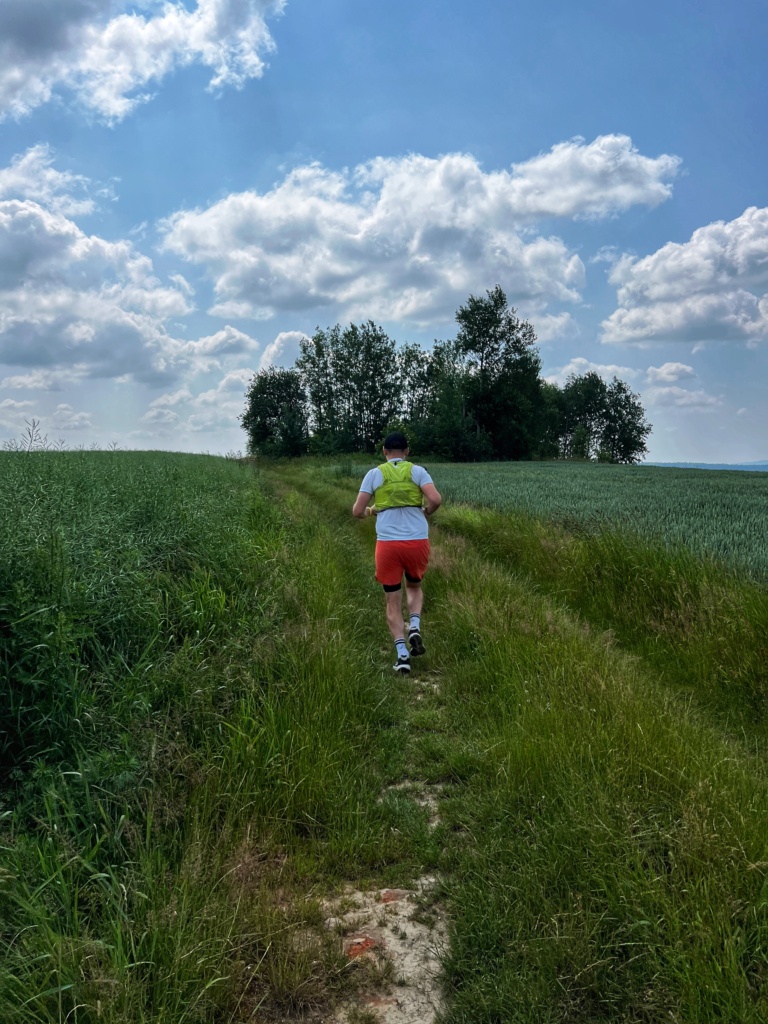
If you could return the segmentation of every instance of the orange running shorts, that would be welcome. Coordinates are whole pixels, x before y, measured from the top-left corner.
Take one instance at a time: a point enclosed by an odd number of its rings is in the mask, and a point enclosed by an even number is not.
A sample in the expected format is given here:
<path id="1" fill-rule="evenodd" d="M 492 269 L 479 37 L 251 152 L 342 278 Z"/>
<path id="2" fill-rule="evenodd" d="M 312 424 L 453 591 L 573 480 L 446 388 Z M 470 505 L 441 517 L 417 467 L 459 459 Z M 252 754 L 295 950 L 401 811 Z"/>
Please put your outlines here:
<path id="1" fill-rule="evenodd" d="M 430 552 L 430 542 L 426 539 L 419 540 L 391 541 L 377 541 L 375 552 L 376 580 L 388 590 L 400 589 L 403 574 L 409 583 L 420 583 L 426 571 Z"/>

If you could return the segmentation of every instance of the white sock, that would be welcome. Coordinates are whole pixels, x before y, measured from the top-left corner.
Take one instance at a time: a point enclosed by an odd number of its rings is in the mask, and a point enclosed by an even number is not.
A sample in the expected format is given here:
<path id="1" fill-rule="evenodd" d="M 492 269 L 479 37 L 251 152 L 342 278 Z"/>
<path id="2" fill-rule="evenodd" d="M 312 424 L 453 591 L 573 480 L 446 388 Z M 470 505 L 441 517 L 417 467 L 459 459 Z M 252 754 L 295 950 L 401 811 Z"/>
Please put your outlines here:
<path id="1" fill-rule="evenodd" d="M 405 637 L 400 637 L 395 640 L 395 644 L 397 652 L 398 657 L 407 658 L 409 657 L 408 650 L 405 641 Z"/>
<path id="2" fill-rule="evenodd" d="M 420 620 L 421 616 L 417 614 L 412 614 L 410 617 L 410 631 L 420 631 Z"/>

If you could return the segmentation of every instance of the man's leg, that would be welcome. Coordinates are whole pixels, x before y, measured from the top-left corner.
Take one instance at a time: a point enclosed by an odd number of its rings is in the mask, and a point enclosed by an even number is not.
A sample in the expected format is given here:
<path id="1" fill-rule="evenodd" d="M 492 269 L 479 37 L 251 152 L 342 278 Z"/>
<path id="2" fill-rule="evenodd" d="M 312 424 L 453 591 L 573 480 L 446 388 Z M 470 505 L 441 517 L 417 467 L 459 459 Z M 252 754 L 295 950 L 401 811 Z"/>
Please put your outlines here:
<path id="1" fill-rule="evenodd" d="M 420 623 L 423 604 L 423 593 L 421 581 L 413 581 L 406 579 L 406 600 L 409 619 L 409 640 L 411 648 L 411 653 L 415 656 L 425 654 L 425 648 L 421 634 L 421 627 Z"/>
<path id="2" fill-rule="evenodd" d="M 393 591 L 386 591 L 385 595 L 386 599 L 386 609 L 387 623 L 394 641 L 400 638 L 404 638 L 405 634 L 405 627 L 402 606 L 402 593 L 400 589 Z"/>
<path id="3" fill-rule="evenodd" d="M 411 616 L 416 615 L 421 616 L 423 605 L 423 592 L 421 582 L 412 582 L 406 581 L 406 599 L 408 615 Z"/>
<path id="4" fill-rule="evenodd" d="M 405 627 L 402 610 L 402 594 L 399 584 L 396 589 L 385 588 L 387 623 L 394 641 L 397 654 L 397 660 L 394 666 L 395 671 L 406 674 L 410 671 L 410 659 L 405 640 Z"/>

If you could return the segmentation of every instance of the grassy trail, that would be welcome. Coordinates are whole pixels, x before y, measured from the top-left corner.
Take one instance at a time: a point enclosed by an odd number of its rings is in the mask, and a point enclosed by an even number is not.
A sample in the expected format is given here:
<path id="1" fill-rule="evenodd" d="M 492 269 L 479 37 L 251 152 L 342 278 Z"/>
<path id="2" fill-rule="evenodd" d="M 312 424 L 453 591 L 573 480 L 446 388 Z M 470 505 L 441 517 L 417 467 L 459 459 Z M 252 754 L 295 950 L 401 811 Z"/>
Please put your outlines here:
<path id="1" fill-rule="evenodd" d="M 444 960 L 449 1022 L 657 1022 L 763 1021 L 768 1013 L 765 985 L 768 926 L 766 912 L 768 849 L 763 825 L 768 809 L 768 782 L 763 764 L 714 724 L 712 717 L 659 678 L 654 661 L 620 648 L 613 632 L 591 628 L 587 620 L 504 565 L 471 530 L 451 529 L 436 527 L 424 623 L 429 655 L 407 683 L 396 755 L 389 758 L 389 783 L 404 779 L 440 790 L 441 894 L 451 921 L 451 949 Z M 282 481 L 308 495 L 338 536 L 347 537 L 348 559 L 370 570 L 373 543 L 371 526 L 348 521 L 355 482 L 289 466 L 278 471 Z M 368 584 L 359 595 L 363 621 L 376 623 L 386 645 L 381 599 Z"/>
<path id="2" fill-rule="evenodd" d="M 7 690 L 23 742 L 6 748 L 14 760 L 0 811 L 0 1021 L 15 1024 L 235 1024 L 325 1020 L 355 992 L 391 983 L 386 971 L 343 957 L 322 900 L 349 882 L 361 888 L 403 887 L 432 872 L 441 879 L 432 896 L 451 924 L 444 960 L 445 1024 L 623 1024 L 761 1022 L 768 1017 L 768 845 L 766 764 L 734 730 L 710 696 L 732 681 L 732 713 L 744 723 L 761 708 L 756 665 L 762 595 L 750 589 L 741 623 L 722 633 L 714 690 L 693 669 L 672 680 L 658 670 L 665 663 L 616 619 L 616 608 L 630 599 L 615 577 L 610 607 L 577 600 L 600 552 L 539 529 L 528 554 L 509 546 L 509 519 L 468 509 L 443 509 L 436 519 L 424 622 L 428 652 L 407 680 L 394 675 L 380 589 L 372 579 L 373 529 L 348 514 L 359 480 L 314 463 L 275 466 L 259 475 L 224 460 L 116 455 L 15 464 L 33 492 L 19 530 L 6 531 L 12 571 L 0 577 L 4 656 L 20 691 Z M 678 629 L 698 596 L 684 579 L 657 602 Z M 563 555 L 569 585 L 552 575 L 545 557 L 554 544 Z M 676 643 L 680 665 L 696 665 L 696 644 Z M 709 608 L 700 635 L 721 619 Z M 739 660 L 741 640 L 755 647 Z"/>

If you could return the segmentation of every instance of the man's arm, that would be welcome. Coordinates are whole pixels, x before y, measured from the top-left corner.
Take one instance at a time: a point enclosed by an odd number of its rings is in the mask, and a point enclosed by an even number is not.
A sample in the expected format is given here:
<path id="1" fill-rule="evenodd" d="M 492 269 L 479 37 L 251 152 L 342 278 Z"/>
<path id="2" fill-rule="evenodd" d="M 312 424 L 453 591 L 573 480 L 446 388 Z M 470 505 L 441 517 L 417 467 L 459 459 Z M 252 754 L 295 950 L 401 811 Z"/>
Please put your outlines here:
<path id="1" fill-rule="evenodd" d="M 423 494 L 427 500 L 427 504 L 424 508 L 424 515 L 431 516 L 437 509 L 441 505 L 442 499 L 440 494 L 432 483 L 422 485 L 421 489 Z"/>
<path id="2" fill-rule="evenodd" d="M 372 492 L 360 491 L 352 508 L 352 515 L 357 518 L 365 518 L 368 513 L 366 511 L 369 501 L 372 496 Z"/>

